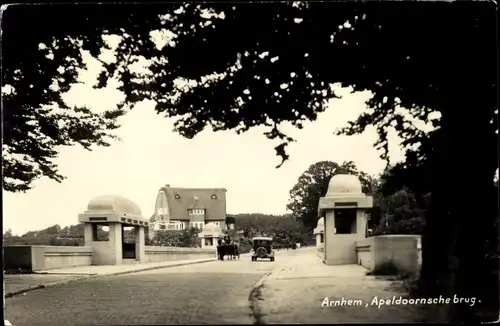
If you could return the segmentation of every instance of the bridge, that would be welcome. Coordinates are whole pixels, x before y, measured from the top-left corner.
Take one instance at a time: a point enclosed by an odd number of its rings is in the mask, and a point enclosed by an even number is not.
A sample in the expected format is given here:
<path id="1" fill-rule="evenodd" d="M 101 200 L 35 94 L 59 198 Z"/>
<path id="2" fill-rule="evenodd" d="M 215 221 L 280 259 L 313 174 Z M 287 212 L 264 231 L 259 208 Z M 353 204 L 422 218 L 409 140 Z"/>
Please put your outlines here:
<path id="1" fill-rule="evenodd" d="M 98 324 L 103 325 L 232 324 L 301 323 L 387 322 L 415 322 L 418 314 L 412 305 L 386 307 L 368 306 L 323 307 L 322 304 L 327 296 L 332 303 L 341 300 L 360 300 L 370 304 L 375 296 L 381 298 L 406 295 L 395 287 L 393 282 L 365 275 L 366 269 L 358 265 L 327 266 L 317 257 L 316 248 L 307 247 L 294 250 L 276 252 L 276 262 L 262 261 L 252 262 L 248 255 L 242 255 L 240 260 L 216 261 L 151 270 L 121 275 L 100 276 L 78 280 L 32 291 L 6 299 L 5 317 L 15 326 L 42 325 L 83 325 Z"/>
<path id="2" fill-rule="evenodd" d="M 88 249 L 91 254 L 81 262 L 82 266 L 73 268 L 73 273 L 78 268 L 124 269 L 128 271 L 79 279 L 24 293 L 6 299 L 5 316 L 14 326 L 50 324 L 71 325 L 101 324 L 105 325 L 202 324 L 330 323 L 347 323 L 354 322 L 371 323 L 418 322 L 419 313 L 416 305 L 390 305 L 382 307 L 377 303 L 405 296 L 405 290 L 393 280 L 381 280 L 366 274 L 377 266 L 390 262 L 402 268 L 416 267 L 417 263 L 417 239 L 405 236 L 391 237 L 384 236 L 365 238 L 364 215 L 363 209 L 370 204 L 362 193 L 337 195 L 337 181 L 350 181 L 356 191 L 360 189 L 359 181 L 345 177 L 332 178 L 327 196 L 320 199 L 320 209 L 326 210 L 323 226 L 318 223 L 317 231 L 318 246 L 286 251 L 277 251 L 274 263 L 267 260 L 253 262 L 249 255 L 242 255 L 240 260 L 216 261 L 211 248 L 202 248 L 195 253 L 199 260 L 203 255 L 208 255 L 203 263 L 194 264 L 194 259 L 180 265 L 163 266 L 165 258 L 187 257 L 195 252 L 189 248 L 145 248 L 143 239 L 145 222 L 141 220 L 140 210 L 128 201 L 112 198 L 112 206 L 108 198 L 98 198 L 81 217 L 86 227 L 85 238 L 90 247 L 78 253 L 79 257 Z M 338 214 L 331 214 L 341 198 L 352 203 L 355 198 L 363 204 L 350 208 L 357 223 L 353 222 L 342 232 L 340 220 L 336 220 L 332 232 L 325 232 Z M 134 264 L 124 263 L 131 259 L 123 255 L 123 224 L 136 224 L 136 236 Z M 35 257 L 29 263 L 33 270 L 42 260 L 45 267 L 56 259 L 63 261 L 69 252 L 59 256 L 45 248 L 31 249 L 29 257 Z M 108 204 L 106 221 L 110 227 L 110 238 L 106 244 L 95 241 L 96 218 L 104 219 L 102 211 L 93 211 L 96 207 L 100 209 Z M 140 271 L 134 269 L 148 264 L 156 266 Z M 321 231 L 327 235 L 322 244 Z"/>

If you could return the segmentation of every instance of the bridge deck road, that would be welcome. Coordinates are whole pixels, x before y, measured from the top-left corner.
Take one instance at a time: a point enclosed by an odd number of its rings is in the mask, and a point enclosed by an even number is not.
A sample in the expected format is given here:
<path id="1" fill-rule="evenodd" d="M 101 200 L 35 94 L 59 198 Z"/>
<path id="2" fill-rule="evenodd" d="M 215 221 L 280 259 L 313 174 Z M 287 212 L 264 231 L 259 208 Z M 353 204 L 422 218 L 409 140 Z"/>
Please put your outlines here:
<path id="1" fill-rule="evenodd" d="M 167 268 L 117 276 L 107 276 L 91 278 L 32 291 L 6 300 L 6 319 L 16 326 L 53 325 L 98 325 L 211 324 L 253 324 L 248 298 L 255 283 L 265 274 L 292 259 L 300 250 L 292 251 L 277 251 L 275 263 L 268 260 L 252 262 L 250 257 L 246 255 L 239 260 L 229 260 Z"/>

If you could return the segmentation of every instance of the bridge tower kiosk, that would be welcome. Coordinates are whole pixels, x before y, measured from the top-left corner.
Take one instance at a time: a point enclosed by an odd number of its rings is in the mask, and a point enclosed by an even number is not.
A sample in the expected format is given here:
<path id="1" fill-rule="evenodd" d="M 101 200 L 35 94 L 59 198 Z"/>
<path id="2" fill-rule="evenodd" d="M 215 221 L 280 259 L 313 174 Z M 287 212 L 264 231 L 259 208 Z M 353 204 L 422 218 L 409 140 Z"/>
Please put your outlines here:
<path id="1" fill-rule="evenodd" d="M 216 249 L 217 247 L 217 243 L 218 239 L 222 238 L 224 235 L 220 227 L 216 224 L 212 222 L 210 222 L 205 225 L 202 232 L 199 233 L 198 236 L 201 240 L 201 247 L 204 248 L 211 248 Z"/>
<path id="2" fill-rule="evenodd" d="M 317 225 L 317 226 L 313 231 L 313 233 L 316 238 L 316 245 L 318 257 L 320 257 L 323 261 L 324 259 L 324 241 L 325 221 L 324 217 L 322 217 L 318 220 Z"/>
<path id="3" fill-rule="evenodd" d="M 356 242 L 365 238 L 366 234 L 366 225 L 367 221 L 366 210 L 372 207 L 373 203 L 373 197 L 363 194 L 361 184 L 358 178 L 354 175 L 342 174 L 338 174 L 333 176 L 330 180 L 326 196 L 320 198 L 318 207 L 319 215 L 324 217 L 324 255 L 323 262 L 328 265 L 357 264 Z"/>
<path id="4" fill-rule="evenodd" d="M 143 218 L 139 206 L 129 199 L 115 195 L 106 195 L 94 198 L 88 203 L 86 211 L 78 215 L 78 220 L 84 224 L 84 236 L 85 246 L 90 246 L 93 248 L 92 265 L 117 265 L 129 262 L 146 262 L 145 249 L 145 229 L 149 224 L 147 220 Z M 124 235 L 124 227 L 132 226 L 135 234 L 135 243 L 125 243 Z M 101 230 L 98 226 L 105 226 L 109 227 L 109 232 L 107 237 L 100 237 Z"/>

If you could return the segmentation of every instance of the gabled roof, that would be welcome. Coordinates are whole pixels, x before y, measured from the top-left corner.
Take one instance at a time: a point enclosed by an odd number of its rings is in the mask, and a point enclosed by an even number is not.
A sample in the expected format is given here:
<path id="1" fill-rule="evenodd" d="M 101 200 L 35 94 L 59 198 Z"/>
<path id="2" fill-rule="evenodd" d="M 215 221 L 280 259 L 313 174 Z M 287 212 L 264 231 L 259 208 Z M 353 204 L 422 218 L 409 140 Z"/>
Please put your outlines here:
<path id="1" fill-rule="evenodd" d="M 216 220 L 224 220 L 226 217 L 226 188 L 187 188 L 171 187 L 168 185 L 159 189 L 166 193 L 169 208 L 170 220 L 189 220 L 188 209 L 205 209 L 205 221 Z"/>

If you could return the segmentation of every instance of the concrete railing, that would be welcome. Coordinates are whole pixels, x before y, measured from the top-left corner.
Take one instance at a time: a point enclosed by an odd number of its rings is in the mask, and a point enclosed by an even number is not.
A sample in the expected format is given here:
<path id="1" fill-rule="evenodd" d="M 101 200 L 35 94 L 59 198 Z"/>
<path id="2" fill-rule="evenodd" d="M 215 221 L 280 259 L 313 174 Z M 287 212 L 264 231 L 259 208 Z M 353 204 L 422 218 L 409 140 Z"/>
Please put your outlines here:
<path id="1" fill-rule="evenodd" d="M 167 261 L 184 260 L 204 258 L 216 257 L 216 249 L 208 248 L 194 248 L 172 247 L 146 246 L 145 249 L 146 258 L 146 262 L 160 262 Z"/>
<path id="2" fill-rule="evenodd" d="M 93 251 L 91 247 L 74 246 L 51 246 L 35 245 L 33 246 L 23 245 L 4 246 L 4 269 L 8 271 L 11 270 L 20 270 L 30 272 L 42 270 L 62 268 L 78 266 L 87 266 L 91 265 L 92 255 Z"/>
<path id="3" fill-rule="evenodd" d="M 381 235 L 367 238 L 357 242 L 356 246 L 357 262 L 372 272 L 386 264 L 393 264 L 398 270 L 410 273 L 418 273 L 421 263 L 421 239 L 419 235 Z"/>
<path id="4" fill-rule="evenodd" d="M 91 246 L 51 246 L 35 245 L 31 246 L 27 245 L 10 245 L 4 247 L 4 269 L 8 272 L 14 271 L 33 272 L 52 269 L 64 268 L 80 266 L 92 266 L 93 250 Z M 216 257 L 216 249 L 187 248 L 175 247 L 166 247 L 146 246 L 145 249 L 146 262 L 160 262 L 206 258 Z M 104 246 L 109 243 L 103 242 Z"/>

